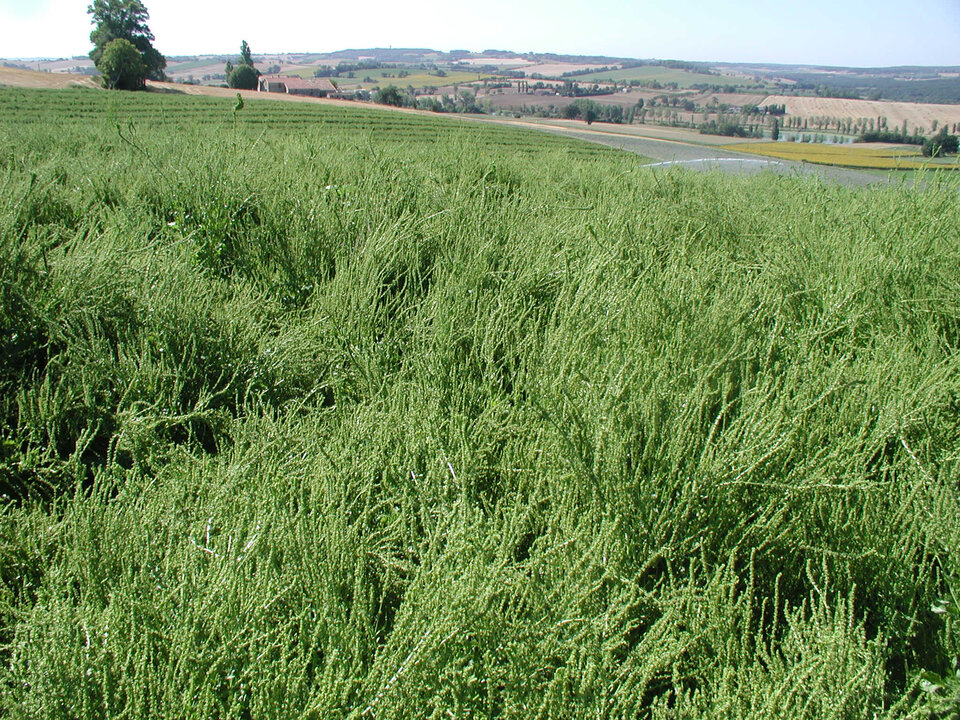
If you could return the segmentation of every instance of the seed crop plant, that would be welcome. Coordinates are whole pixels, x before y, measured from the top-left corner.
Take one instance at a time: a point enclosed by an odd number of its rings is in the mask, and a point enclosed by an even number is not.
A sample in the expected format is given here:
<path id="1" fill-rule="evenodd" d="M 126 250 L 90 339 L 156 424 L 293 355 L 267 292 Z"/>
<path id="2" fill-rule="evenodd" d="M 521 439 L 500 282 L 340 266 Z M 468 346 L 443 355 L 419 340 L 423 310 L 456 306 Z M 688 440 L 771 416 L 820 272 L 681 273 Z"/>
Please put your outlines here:
<path id="1" fill-rule="evenodd" d="M 240 113 L 231 97 L 0 90 L 0 713 L 10 718 L 704 718 L 917 718 L 950 712 L 959 642 L 953 605 L 960 575 L 960 245 L 956 179 L 931 174 L 917 183 L 852 189 L 808 178 L 662 172 L 625 153 L 546 134 L 415 114 L 247 99 Z"/>

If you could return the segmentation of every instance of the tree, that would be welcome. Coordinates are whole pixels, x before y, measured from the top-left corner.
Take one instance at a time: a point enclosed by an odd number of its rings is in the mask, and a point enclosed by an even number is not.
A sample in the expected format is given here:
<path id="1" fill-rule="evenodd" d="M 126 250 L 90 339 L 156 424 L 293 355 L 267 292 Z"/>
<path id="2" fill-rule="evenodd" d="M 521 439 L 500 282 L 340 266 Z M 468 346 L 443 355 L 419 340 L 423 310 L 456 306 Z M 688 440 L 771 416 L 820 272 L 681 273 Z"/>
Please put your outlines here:
<path id="1" fill-rule="evenodd" d="M 249 65 L 245 64 L 240 64 L 234 68 L 227 79 L 230 87 L 234 89 L 240 89 L 253 90 L 258 87 L 259 72 Z"/>
<path id="2" fill-rule="evenodd" d="M 771 139 L 774 141 L 778 141 L 780 134 L 779 121 L 775 118 L 773 122 L 771 133 Z"/>
<path id="3" fill-rule="evenodd" d="M 141 53 L 129 40 L 118 38 L 108 43 L 99 59 L 98 68 L 101 72 L 104 86 L 109 89 L 134 90 L 142 89 L 145 84 L 146 72 Z"/>
<path id="4" fill-rule="evenodd" d="M 381 89 L 376 93 L 375 102 L 382 104 L 400 107 L 403 105 L 403 96 L 400 89 L 393 85 L 389 85 Z"/>
<path id="5" fill-rule="evenodd" d="M 243 65 L 254 66 L 254 62 L 252 58 L 252 54 L 247 41 L 243 40 L 241 44 L 240 56 L 240 64 Z"/>
<path id="6" fill-rule="evenodd" d="M 250 48 L 247 42 L 244 39 L 241 44 L 239 64 L 226 73 L 228 85 L 232 88 L 237 89 L 245 89 L 252 90 L 257 88 L 260 75 L 259 71 L 255 69 Z M 228 60 L 227 67 L 232 67 Z"/>
<path id="7" fill-rule="evenodd" d="M 123 39 L 131 43 L 140 54 L 145 79 L 164 80 L 165 57 L 154 48 L 152 44 L 154 37 L 146 23 L 150 15 L 140 0 L 95 0 L 86 10 L 92 17 L 92 22 L 95 26 L 89 37 L 95 48 L 88 54 L 102 73 L 101 60 L 108 45 L 114 40 Z"/>
<path id="8" fill-rule="evenodd" d="M 947 127 L 945 124 L 939 133 L 925 141 L 922 146 L 922 155 L 929 157 L 940 157 L 946 154 L 954 154 L 958 152 L 958 145 L 960 145 L 960 138 L 955 135 L 951 135 L 947 133 Z"/>

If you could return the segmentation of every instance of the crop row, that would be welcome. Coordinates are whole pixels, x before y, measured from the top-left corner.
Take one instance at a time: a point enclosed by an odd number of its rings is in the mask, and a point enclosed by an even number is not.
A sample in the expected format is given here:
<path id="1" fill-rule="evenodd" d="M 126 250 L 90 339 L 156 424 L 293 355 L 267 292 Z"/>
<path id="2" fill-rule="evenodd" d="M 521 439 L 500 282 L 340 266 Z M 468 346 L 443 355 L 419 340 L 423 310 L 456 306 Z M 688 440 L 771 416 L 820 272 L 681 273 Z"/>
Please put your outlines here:
<path id="1" fill-rule="evenodd" d="M 102 121 L 123 125 L 134 123 L 143 126 L 181 128 L 193 126 L 216 126 L 283 131 L 319 129 L 324 132 L 358 134 L 375 133 L 378 139 L 416 143 L 432 142 L 441 137 L 457 137 L 486 146 L 494 145 L 528 153 L 546 149 L 567 151 L 578 156 L 609 155 L 613 150 L 561 137 L 452 119 L 401 113 L 364 107 L 352 108 L 261 100 L 248 100 L 242 109 L 235 109 L 234 99 L 152 94 L 117 95 L 72 89 L 61 91 L 35 91 L 3 90 L 0 94 L 0 122 L 24 129 L 32 126 L 59 127 L 90 124 Z"/>

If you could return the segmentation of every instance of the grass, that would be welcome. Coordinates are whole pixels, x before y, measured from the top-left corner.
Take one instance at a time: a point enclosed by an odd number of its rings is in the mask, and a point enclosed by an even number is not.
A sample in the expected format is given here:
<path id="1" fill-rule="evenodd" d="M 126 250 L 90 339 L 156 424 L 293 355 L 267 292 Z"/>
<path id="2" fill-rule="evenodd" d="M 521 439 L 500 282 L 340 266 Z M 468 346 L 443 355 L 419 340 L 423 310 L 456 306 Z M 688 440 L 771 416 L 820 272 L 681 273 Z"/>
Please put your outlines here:
<path id="1" fill-rule="evenodd" d="M 955 181 L 855 190 L 805 179 L 663 173 L 639 168 L 636 157 L 541 134 L 408 115 L 251 102 L 234 116 L 229 102 L 171 96 L 1 91 L 0 96 L 0 414 L 0 483 L 0 711 L 7 717 L 355 718 L 386 717 L 918 718 L 950 697 L 918 689 L 921 671 L 948 675 L 960 638 L 945 604 L 957 602 L 960 535 L 960 261 Z"/>
<path id="2" fill-rule="evenodd" d="M 955 158 L 935 159 L 924 158 L 916 147 L 908 146 L 881 148 L 809 143 L 779 142 L 781 143 L 766 142 L 762 143 L 749 143 L 726 146 L 727 149 L 790 160 L 853 168 L 878 169 L 896 169 L 911 170 L 929 168 L 952 170 L 960 168 L 957 164 Z"/>

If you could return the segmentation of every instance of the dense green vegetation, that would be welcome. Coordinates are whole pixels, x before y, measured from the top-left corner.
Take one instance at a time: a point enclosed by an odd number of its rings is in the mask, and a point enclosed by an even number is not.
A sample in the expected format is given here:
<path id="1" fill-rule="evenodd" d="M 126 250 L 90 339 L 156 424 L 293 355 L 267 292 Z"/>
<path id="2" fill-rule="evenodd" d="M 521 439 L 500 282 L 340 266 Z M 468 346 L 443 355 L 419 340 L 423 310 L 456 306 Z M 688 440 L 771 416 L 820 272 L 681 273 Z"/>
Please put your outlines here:
<path id="1" fill-rule="evenodd" d="M 670 174 L 642 168 L 636 157 L 548 135 L 406 114 L 289 103 L 201 99 L 169 95 L 2 91 L 0 95 L 0 484 L 0 713 L 22 718 L 654 717 L 795 718 L 924 717 L 933 702 L 947 713 L 960 637 L 953 609 L 960 598 L 960 355 L 960 259 L 955 184 L 932 176 L 916 186 L 851 189 L 798 178 Z"/>
<path id="2" fill-rule="evenodd" d="M 750 129 L 744 127 L 738 123 L 734 122 L 719 122 L 715 119 L 701 124 L 699 130 L 701 134 L 719 135 L 733 137 L 762 137 L 762 128 L 758 126 Z"/>

